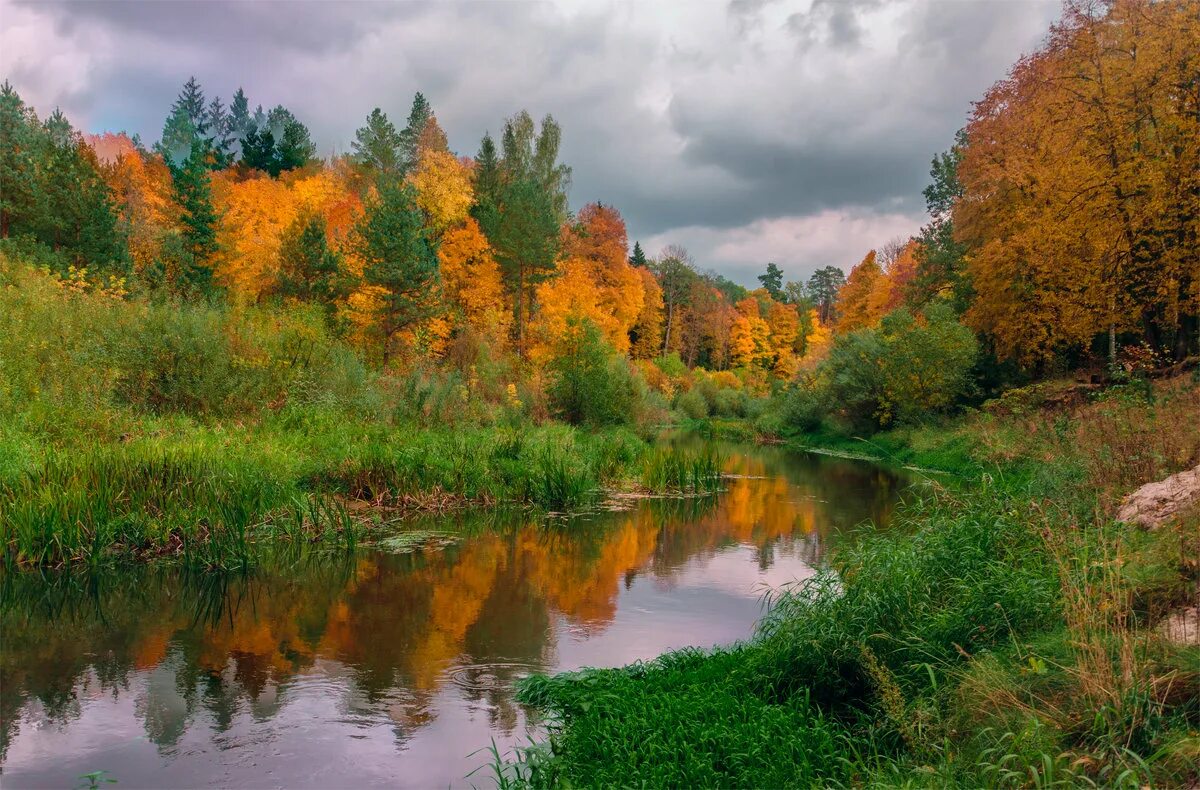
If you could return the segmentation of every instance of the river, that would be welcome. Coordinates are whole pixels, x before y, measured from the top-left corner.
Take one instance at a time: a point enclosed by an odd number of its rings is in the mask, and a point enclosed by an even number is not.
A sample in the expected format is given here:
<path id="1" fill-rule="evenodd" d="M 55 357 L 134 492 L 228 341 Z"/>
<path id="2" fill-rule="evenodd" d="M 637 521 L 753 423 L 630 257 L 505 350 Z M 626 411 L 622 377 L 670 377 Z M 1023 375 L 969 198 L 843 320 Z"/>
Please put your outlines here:
<path id="1" fill-rule="evenodd" d="M 536 723 L 513 698 L 513 682 L 529 673 L 626 664 L 678 648 L 728 643 L 751 636 L 767 591 L 809 577 L 824 553 L 847 530 L 869 520 L 885 528 L 904 484 L 895 474 L 869 463 L 790 453 L 778 448 L 723 445 L 727 477 L 720 495 L 694 500 L 644 500 L 566 520 L 518 514 L 444 518 L 421 522 L 418 548 L 398 551 L 361 548 L 352 555 L 279 558 L 245 575 L 190 574 L 164 564 L 87 576 L 6 575 L 0 593 L 0 783 L 5 787 L 74 787 L 82 774 L 105 770 L 119 787 L 489 787 L 484 749 L 494 741 L 502 753 L 537 736 Z"/>

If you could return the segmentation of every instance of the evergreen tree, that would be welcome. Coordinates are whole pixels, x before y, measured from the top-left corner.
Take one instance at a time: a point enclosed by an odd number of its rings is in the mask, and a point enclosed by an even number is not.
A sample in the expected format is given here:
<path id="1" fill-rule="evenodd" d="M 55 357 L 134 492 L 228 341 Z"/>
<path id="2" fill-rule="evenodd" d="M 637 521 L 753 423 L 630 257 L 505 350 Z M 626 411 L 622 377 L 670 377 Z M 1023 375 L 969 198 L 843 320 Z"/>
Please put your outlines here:
<path id="1" fill-rule="evenodd" d="M 377 107 L 370 114 L 365 125 L 356 131 L 355 140 L 351 145 L 353 150 L 352 159 L 366 172 L 375 176 L 391 176 L 398 175 L 402 169 L 401 148 L 403 138 L 385 114 Z"/>
<path id="2" fill-rule="evenodd" d="M 846 280 L 845 275 L 839 267 L 828 266 L 814 272 L 807 283 L 807 292 L 809 297 L 818 308 L 822 323 L 829 324 L 834 318 L 836 314 L 836 305 L 839 292 Z"/>
<path id="3" fill-rule="evenodd" d="M 212 203 L 208 164 L 209 152 L 200 138 L 193 141 L 190 155 L 178 165 L 169 163 L 172 179 L 174 200 L 180 211 L 180 220 L 185 258 L 185 270 L 179 274 L 183 285 L 201 292 L 210 291 L 212 282 L 212 271 L 210 260 L 217 248 L 216 235 L 217 217 Z"/>
<path id="4" fill-rule="evenodd" d="M 29 246 L 45 264 L 62 270 L 73 264 L 98 274 L 126 275 L 130 267 L 126 239 L 120 231 L 111 191 L 101 174 L 95 154 L 58 109 L 42 124 L 7 81 L 0 89 L 0 238 L 14 238 Z"/>
<path id="5" fill-rule="evenodd" d="M 28 108 L 9 82 L 5 81 L 0 88 L 0 238 L 9 238 L 31 216 L 38 201 L 34 155 L 37 121 L 32 109 Z"/>
<path id="6" fill-rule="evenodd" d="M 648 260 L 639 242 L 635 241 L 633 251 L 629 258 L 630 264 L 636 267 L 645 268 L 648 266 Z"/>
<path id="7" fill-rule="evenodd" d="M 914 304 L 921 305 L 939 296 L 948 298 L 953 308 L 960 313 L 966 309 L 971 297 L 971 287 L 966 274 L 966 245 L 955 240 L 952 213 L 954 205 L 964 192 L 958 177 L 958 167 L 963 157 L 967 144 L 966 131 L 960 130 L 951 149 L 933 158 L 930 174 L 932 181 L 923 191 L 931 221 L 921 228 L 916 256 L 917 260 L 916 274 L 907 291 Z"/>
<path id="8" fill-rule="evenodd" d="M 242 163 L 251 168 L 261 170 L 276 178 L 281 172 L 306 166 L 315 156 L 316 150 L 307 128 L 301 123 L 284 107 L 276 106 L 263 118 L 260 107 L 253 124 L 255 128 L 245 134 L 242 140 Z"/>
<path id="9" fill-rule="evenodd" d="M 554 270 L 560 242 L 560 225 L 550 198 L 540 185 L 529 179 L 523 179 L 504 184 L 502 190 L 497 222 L 489 238 L 506 279 L 509 290 L 513 295 L 515 327 L 518 351 L 523 355 L 525 351 L 525 329 L 532 297 L 533 286 L 549 277 Z"/>
<path id="10" fill-rule="evenodd" d="M 241 141 L 241 163 L 248 168 L 255 169 L 270 173 L 277 174 L 276 165 L 276 152 L 275 139 L 269 127 L 264 126 L 260 129 L 256 124 L 246 132 Z"/>
<path id="11" fill-rule="evenodd" d="M 222 169 L 232 164 L 234 160 L 232 128 L 231 127 L 231 117 L 227 112 L 219 96 L 214 96 L 208 107 L 207 118 L 213 156 L 211 165 L 212 169 Z"/>
<path id="12" fill-rule="evenodd" d="M 342 293 L 340 256 L 328 245 L 325 219 L 319 214 L 298 217 L 285 234 L 280 248 L 280 260 L 281 266 L 279 292 L 284 296 L 321 303 L 332 314 L 335 301 Z"/>
<path id="13" fill-rule="evenodd" d="M 166 159 L 178 165 L 191 154 L 193 142 L 200 140 L 207 146 L 209 139 L 209 121 L 203 91 L 193 75 L 186 83 L 172 106 L 165 123 L 157 149 Z"/>
<path id="14" fill-rule="evenodd" d="M 419 153 L 419 140 L 432 114 L 432 108 L 422 93 L 417 92 L 414 97 L 406 127 L 400 133 L 400 158 L 402 170 L 405 174 L 417 166 Z"/>
<path id="15" fill-rule="evenodd" d="M 395 334 L 425 317 L 435 302 L 430 296 L 430 290 L 437 284 L 438 264 L 435 249 L 424 226 L 424 218 L 416 202 L 416 194 L 411 186 L 398 181 L 386 180 L 380 184 L 379 192 L 369 203 L 351 235 L 351 247 L 363 263 L 363 277 L 367 283 L 385 289 L 380 327 L 383 344 L 383 360 L 386 368 Z"/>
<path id="16" fill-rule="evenodd" d="M 775 263 L 769 262 L 765 273 L 756 277 L 764 288 L 775 301 L 783 302 L 787 299 L 782 289 L 783 285 L 783 272 Z"/>
<path id="17" fill-rule="evenodd" d="M 503 180 L 503 176 L 495 145 L 490 135 L 485 133 L 481 143 L 479 152 L 475 158 L 474 201 L 471 212 L 486 236 L 491 239 L 497 229 L 499 221 L 499 210 Z"/>
<path id="18" fill-rule="evenodd" d="M 234 160 L 240 159 L 242 151 L 242 144 L 247 134 L 257 129 L 249 110 L 248 101 L 243 90 L 239 87 L 232 98 L 229 109 L 228 126 L 229 149 Z"/>

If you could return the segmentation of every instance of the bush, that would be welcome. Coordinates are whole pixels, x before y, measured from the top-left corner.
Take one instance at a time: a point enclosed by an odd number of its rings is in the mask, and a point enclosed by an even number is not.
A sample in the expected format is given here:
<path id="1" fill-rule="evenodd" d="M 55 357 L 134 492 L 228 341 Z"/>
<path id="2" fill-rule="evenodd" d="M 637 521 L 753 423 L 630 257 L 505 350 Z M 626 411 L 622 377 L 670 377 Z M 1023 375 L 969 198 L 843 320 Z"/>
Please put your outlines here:
<path id="1" fill-rule="evenodd" d="M 635 422 L 645 396 L 645 385 L 635 374 L 626 360 L 615 352 L 604 340 L 600 331 L 591 321 L 571 319 L 547 366 L 550 378 L 547 390 L 552 407 L 561 418 L 571 423 L 595 426 L 629 424 Z"/>
<path id="2" fill-rule="evenodd" d="M 702 419 L 708 416 L 708 406 L 707 402 L 701 393 L 695 389 L 693 389 L 679 396 L 676 402 L 676 407 L 687 417 L 691 419 Z"/>
<path id="3" fill-rule="evenodd" d="M 894 424 L 914 422 L 930 414 L 946 411 L 971 390 L 970 372 L 978 356 L 978 344 L 972 332 L 958 322 L 947 306 L 934 304 L 921 322 L 904 307 L 885 317 L 877 328 L 864 329 L 836 337 L 828 358 L 820 365 L 820 375 L 825 384 L 829 402 L 836 405 L 855 428 L 884 428 Z"/>

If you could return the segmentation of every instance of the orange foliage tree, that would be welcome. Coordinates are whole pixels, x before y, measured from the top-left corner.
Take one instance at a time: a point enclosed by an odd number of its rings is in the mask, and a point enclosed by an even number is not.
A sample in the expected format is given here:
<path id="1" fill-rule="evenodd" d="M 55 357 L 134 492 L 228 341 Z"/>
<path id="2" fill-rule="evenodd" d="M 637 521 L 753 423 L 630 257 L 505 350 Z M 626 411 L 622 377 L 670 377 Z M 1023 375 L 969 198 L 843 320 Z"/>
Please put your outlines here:
<path id="1" fill-rule="evenodd" d="M 1071 0 L 1042 50 L 1023 59 L 978 102 L 966 131 L 968 143 L 957 171 L 965 194 L 954 207 L 955 235 L 972 248 L 967 265 L 977 296 L 965 317 L 972 327 L 991 336 L 1000 355 L 1035 364 L 1107 332 L 1110 357 L 1115 351 L 1117 333 L 1138 330 L 1155 346 L 1173 343 L 1178 354 L 1186 348 L 1185 326 L 1200 312 L 1197 193 L 1200 183 L 1200 21 L 1194 3 L 1123 0 L 1101 3 Z"/>

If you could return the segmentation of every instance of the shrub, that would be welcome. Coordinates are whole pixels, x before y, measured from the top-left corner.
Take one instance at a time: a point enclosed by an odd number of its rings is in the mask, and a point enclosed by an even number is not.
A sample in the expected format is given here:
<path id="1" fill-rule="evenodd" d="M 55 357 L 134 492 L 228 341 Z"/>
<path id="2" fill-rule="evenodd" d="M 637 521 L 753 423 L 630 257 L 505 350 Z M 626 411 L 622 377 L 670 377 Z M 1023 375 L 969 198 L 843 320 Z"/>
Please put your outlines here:
<path id="1" fill-rule="evenodd" d="M 676 407 L 687 417 L 691 419 L 701 419 L 708 416 L 708 406 L 707 402 L 701 393 L 695 389 L 693 389 L 679 396 L 676 402 Z"/>
<path id="2" fill-rule="evenodd" d="M 970 391 L 971 385 L 970 373 L 978 355 L 978 344 L 972 332 L 958 322 L 947 306 L 933 305 L 921 321 L 903 307 L 885 317 L 878 327 L 860 330 L 836 337 L 829 356 L 819 367 L 830 403 L 836 405 L 855 428 L 883 428 L 898 423 L 911 423 L 927 415 L 947 410 Z"/>
<path id="3" fill-rule="evenodd" d="M 599 329 L 591 321 L 571 319 L 547 366 L 550 378 L 547 390 L 552 407 L 559 416 L 570 423 L 596 426 L 632 423 L 645 395 L 645 386 L 631 369 L 629 363 L 605 342 Z"/>

